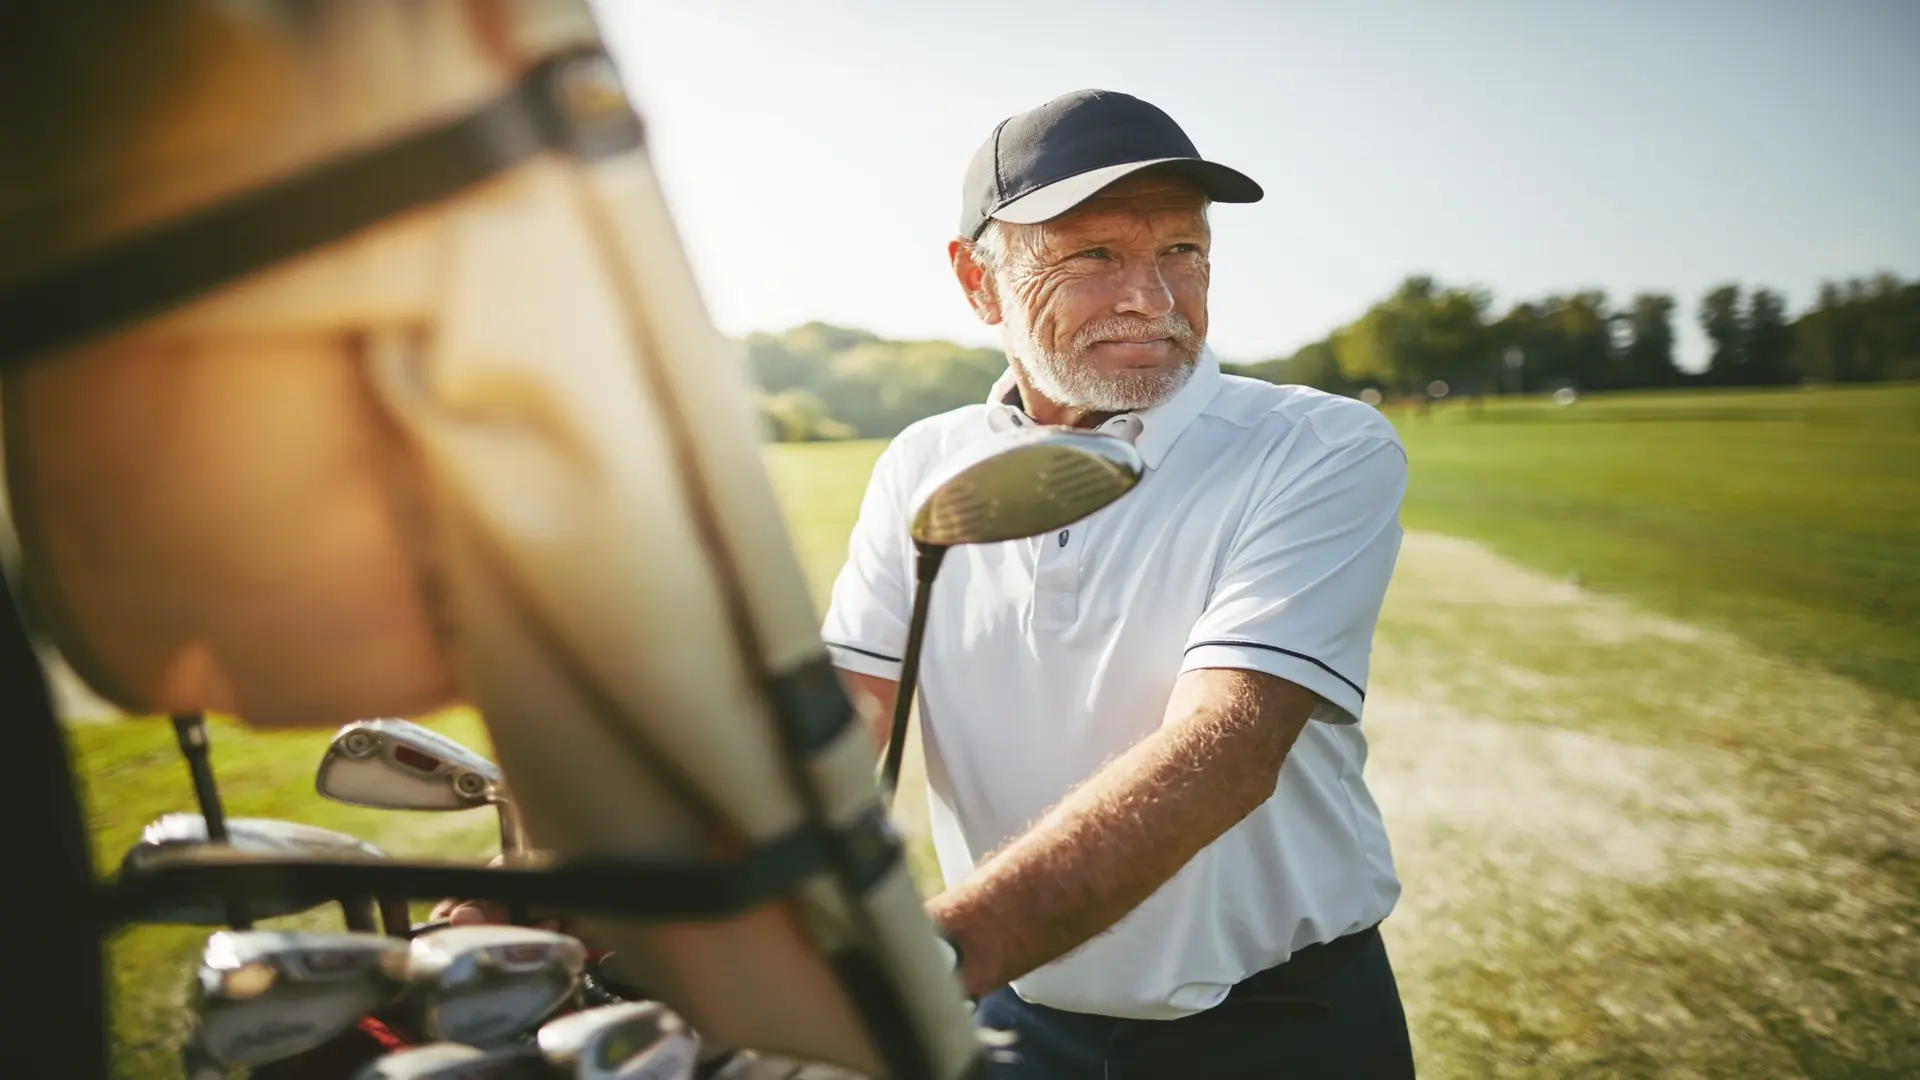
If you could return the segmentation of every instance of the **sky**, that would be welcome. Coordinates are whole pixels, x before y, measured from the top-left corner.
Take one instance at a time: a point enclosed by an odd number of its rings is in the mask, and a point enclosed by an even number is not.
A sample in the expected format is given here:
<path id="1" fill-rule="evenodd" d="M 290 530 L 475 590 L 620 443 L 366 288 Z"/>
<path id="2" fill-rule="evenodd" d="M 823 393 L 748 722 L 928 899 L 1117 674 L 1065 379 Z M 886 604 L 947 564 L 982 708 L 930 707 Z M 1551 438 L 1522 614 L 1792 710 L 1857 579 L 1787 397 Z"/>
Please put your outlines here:
<path id="1" fill-rule="evenodd" d="M 714 320 L 729 335 L 823 320 L 899 338 L 996 342 L 968 309 L 946 263 L 966 162 L 1001 118 L 1090 86 L 1133 93 L 1169 111 L 1206 156 L 1250 173 L 1267 191 L 1262 203 L 1215 208 L 1210 342 L 1226 361 L 1284 356 L 1360 314 L 1410 272 L 1491 290 L 1500 310 L 1516 299 L 1592 287 L 1618 298 L 1657 289 L 1678 297 L 1682 366 L 1705 365 L 1694 309 L 1700 294 L 1725 281 L 1770 285 L 1801 311 L 1821 280 L 1883 270 L 1920 277 L 1920 2 L 1684 0 L 1656 3 L 1118 0 L 927 3 L 916 0 L 596 0 L 594 5 L 647 128 L 656 168 Z"/>

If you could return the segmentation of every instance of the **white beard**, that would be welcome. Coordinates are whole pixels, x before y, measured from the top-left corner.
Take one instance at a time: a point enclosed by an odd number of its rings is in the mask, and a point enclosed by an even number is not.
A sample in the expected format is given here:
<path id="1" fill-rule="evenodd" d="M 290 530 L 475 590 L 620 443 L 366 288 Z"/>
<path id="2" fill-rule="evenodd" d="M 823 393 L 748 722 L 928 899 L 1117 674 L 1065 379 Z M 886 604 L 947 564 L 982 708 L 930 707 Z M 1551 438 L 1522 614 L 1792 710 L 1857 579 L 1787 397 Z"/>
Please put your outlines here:
<path id="1" fill-rule="evenodd" d="M 1002 289 L 1003 338 L 1007 353 L 1036 393 L 1062 407 L 1099 412 L 1121 413 L 1147 410 L 1169 399 L 1183 387 L 1193 373 L 1200 346 L 1188 321 L 1173 311 L 1157 320 L 1098 319 L 1078 332 L 1070 354 L 1044 348 L 1033 336 L 1029 314 L 1011 291 Z M 1189 351 L 1188 359 L 1175 370 L 1133 373 L 1117 376 L 1101 375 L 1084 355 L 1095 342 L 1147 329 L 1164 334 Z"/>

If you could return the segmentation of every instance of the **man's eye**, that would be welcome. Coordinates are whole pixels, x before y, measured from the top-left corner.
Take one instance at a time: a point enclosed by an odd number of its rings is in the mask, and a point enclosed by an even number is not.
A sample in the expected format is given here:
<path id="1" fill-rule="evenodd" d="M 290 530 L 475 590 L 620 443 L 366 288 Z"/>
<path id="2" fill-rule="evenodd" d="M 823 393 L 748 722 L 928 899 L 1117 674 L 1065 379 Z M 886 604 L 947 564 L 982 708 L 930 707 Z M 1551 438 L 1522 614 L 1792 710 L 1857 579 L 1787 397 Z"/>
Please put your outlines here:
<path id="1" fill-rule="evenodd" d="M 1105 260 L 1111 257 L 1109 252 L 1104 248 L 1095 248 L 1082 251 L 1075 257 Z"/>
<path id="2" fill-rule="evenodd" d="M 1167 251 L 1168 254 L 1179 254 L 1198 253 L 1200 249 L 1198 245 L 1193 243 L 1179 243 L 1171 246 Z"/>

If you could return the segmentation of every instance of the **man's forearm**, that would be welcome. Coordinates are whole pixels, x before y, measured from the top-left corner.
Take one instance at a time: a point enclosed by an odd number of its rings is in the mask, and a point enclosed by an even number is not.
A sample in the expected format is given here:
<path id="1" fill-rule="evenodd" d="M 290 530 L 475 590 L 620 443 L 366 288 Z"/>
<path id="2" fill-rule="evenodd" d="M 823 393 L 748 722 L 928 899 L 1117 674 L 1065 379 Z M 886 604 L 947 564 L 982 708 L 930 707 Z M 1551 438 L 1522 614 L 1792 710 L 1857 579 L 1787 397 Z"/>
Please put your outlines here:
<path id="1" fill-rule="evenodd" d="M 982 994 L 1066 954 L 1113 925 L 1167 881 L 1197 853 L 1272 795 L 1284 759 L 1313 705 L 1309 692 L 1270 677 L 1244 672 L 1206 672 L 1205 697 L 1183 710 L 1178 689 L 1168 715 L 1176 718 L 1102 768 L 1029 829 L 986 861 L 968 880 L 932 900 L 928 912 L 959 945 L 963 958 L 962 978 L 971 994 Z"/>

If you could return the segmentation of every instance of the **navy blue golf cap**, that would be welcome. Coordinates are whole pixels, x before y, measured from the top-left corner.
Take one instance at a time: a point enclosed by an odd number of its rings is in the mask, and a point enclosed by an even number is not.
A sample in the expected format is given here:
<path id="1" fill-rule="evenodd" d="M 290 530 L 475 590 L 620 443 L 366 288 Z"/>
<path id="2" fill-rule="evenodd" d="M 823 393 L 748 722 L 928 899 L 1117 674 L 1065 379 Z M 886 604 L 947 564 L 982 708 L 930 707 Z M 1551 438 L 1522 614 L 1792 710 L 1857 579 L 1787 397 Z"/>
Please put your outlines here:
<path id="1" fill-rule="evenodd" d="M 1131 172 L 1157 167 L 1178 173 L 1196 182 L 1214 202 L 1243 203 L 1260 201 L 1264 193 L 1255 181 L 1234 169 L 1203 159 L 1189 137 L 1168 114 L 1148 102 L 1127 94 L 1103 90 L 1080 90 L 1002 121 L 970 161 L 964 185 L 960 235 L 977 240 L 990 219 L 1031 224 L 1059 216 Z"/>

